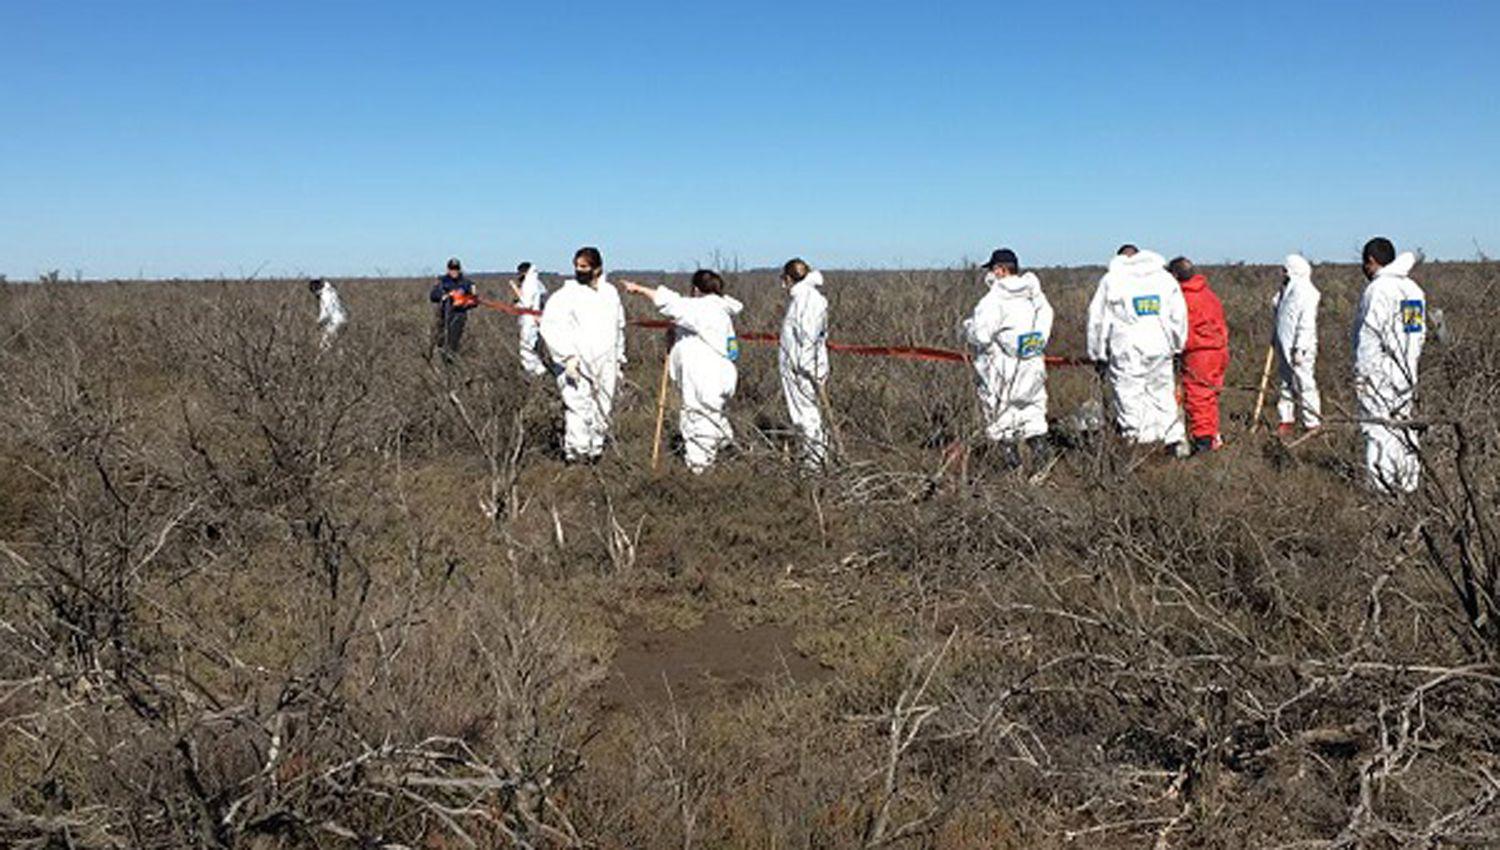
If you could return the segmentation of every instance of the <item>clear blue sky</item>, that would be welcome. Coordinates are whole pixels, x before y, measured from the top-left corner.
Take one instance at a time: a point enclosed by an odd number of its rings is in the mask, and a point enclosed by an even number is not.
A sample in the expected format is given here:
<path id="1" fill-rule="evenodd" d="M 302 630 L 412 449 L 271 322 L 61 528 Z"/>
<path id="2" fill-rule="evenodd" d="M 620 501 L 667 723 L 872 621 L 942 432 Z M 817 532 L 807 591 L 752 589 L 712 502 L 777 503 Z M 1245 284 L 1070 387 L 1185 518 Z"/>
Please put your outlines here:
<path id="1" fill-rule="evenodd" d="M 0 272 L 22 280 L 50 268 L 92 276 L 272 274 L 434 273 L 450 253 L 477 269 L 507 269 L 523 258 L 561 269 L 579 244 L 600 244 L 610 267 L 686 268 L 719 252 L 753 266 L 799 254 L 825 266 L 947 265 L 1008 244 L 1030 265 L 1100 261 L 1125 239 L 1203 259 L 1273 260 L 1294 249 L 1325 259 L 1348 259 L 1363 239 L 1378 232 L 1442 258 L 1500 252 L 1500 2 L 1040 3 L 651 4 L 593 3 L 70 2 L 3 0 L 0 24 Z"/>

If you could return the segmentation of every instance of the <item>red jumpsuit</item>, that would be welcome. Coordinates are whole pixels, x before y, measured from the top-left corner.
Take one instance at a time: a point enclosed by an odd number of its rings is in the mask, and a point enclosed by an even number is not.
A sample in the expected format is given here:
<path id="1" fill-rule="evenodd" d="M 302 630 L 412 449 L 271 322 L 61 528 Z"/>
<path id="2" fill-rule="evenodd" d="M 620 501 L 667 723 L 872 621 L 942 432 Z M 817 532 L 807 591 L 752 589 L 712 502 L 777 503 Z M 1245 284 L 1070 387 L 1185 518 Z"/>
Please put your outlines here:
<path id="1" fill-rule="evenodd" d="M 1228 331 L 1221 302 L 1209 287 L 1206 277 L 1200 274 L 1180 283 L 1187 306 L 1189 331 L 1183 354 L 1183 399 L 1191 435 L 1197 441 L 1207 440 L 1214 449 L 1218 447 L 1220 433 L 1219 396 L 1223 386 L 1229 358 Z"/>

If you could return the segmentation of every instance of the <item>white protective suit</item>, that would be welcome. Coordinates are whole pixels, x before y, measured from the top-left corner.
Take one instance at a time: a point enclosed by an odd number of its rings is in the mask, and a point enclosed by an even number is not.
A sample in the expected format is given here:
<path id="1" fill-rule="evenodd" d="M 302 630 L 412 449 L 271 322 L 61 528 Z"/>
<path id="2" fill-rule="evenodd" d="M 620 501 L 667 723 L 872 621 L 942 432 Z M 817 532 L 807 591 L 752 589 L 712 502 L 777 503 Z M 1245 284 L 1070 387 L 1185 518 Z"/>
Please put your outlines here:
<path id="1" fill-rule="evenodd" d="M 1187 335 L 1187 307 L 1177 281 L 1166 270 L 1161 256 L 1147 250 L 1131 256 L 1114 256 L 1090 303 L 1087 348 L 1090 359 L 1106 363 L 1115 398 L 1117 426 L 1122 436 L 1137 443 L 1162 442 L 1169 445 L 1183 441 L 1186 433 L 1176 398 L 1173 357 L 1182 351 Z"/>
<path id="2" fill-rule="evenodd" d="M 988 439 L 995 441 L 1015 441 L 1044 435 L 1048 432 L 1045 350 L 1051 334 L 1054 312 L 1034 272 L 999 277 L 992 273 L 985 276 L 989 290 L 963 325 L 966 342 L 975 349 L 974 361 Z"/>
<path id="3" fill-rule="evenodd" d="M 538 376 L 546 374 L 548 370 L 538 350 L 540 339 L 540 318 L 532 315 L 521 315 L 519 319 L 519 353 L 523 369 L 528 374 Z M 526 270 L 519 288 L 520 292 L 517 307 L 529 310 L 541 310 L 547 293 L 546 288 L 535 268 Z"/>
<path id="4" fill-rule="evenodd" d="M 1321 421 L 1320 394 L 1316 383 L 1315 368 L 1318 350 L 1317 316 L 1321 295 L 1312 282 L 1310 263 L 1298 254 L 1287 256 L 1284 266 L 1288 279 L 1275 300 L 1275 331 L 1273 341 L 1278 366 L 1279 384 L 1278 414 L 1280 423 L 1290 424 L 1295 421 L 1296 409 L 1300 404 L 1303 424 L 1308 428 L 1320 427 Z"/>
<path id="5" fill-rule="evenodd" d="M 732 319 L 742 311 L 742 303 L 732 298 L 720 295 L 683 296 L 665 287 L 658 287 L 653 300 L 661 314 L 674 322 L 674 342 L 669 359 L 669 375 L 679 385 L 682 401 L 678 425 L 684 441 L 684 459 L 691 472 L 701 473 L 715 462 L 719 448 L 733 439 L 733 431 L 724 409 L 736 389 L 739 346 Z"/>
<path id="6" fill-rule="evenodd" d="M 565 410 L 564 455 L 570 462 L 601 457 L 609 428 L 616 388 L 624 358 L 624 311 L 617 289 L 602 276 L 596 285 L 584 285 L 571 278 L 547 300 L 539 325 L 539 331 L 553 359 Z"/>
<path id="7" fill-rule="evenodd" d="M 779 338 L 779 376 L 791 423 L 801 442 L 803 463 L 810 468 L 820 468 L 828 458 L 828 442 L 820 410 L 820 388 L 827 379 L 829 368 L 827 344 L 828 302 L 821 290 L 825 279 L 820 271 L 813 270 L 789 289 L 790 296 Z"/>
<path id="8" fill-rule="evenodd" d="M 1418 260 L 1408 251 L 1380 270 L 1366 286 L 1357 311 L 1353 332 L 1355 393 L 1361 420 L 1405 420 L 1413 416 L 1419 361 L 1427 329 L 1427 306 L 1423 289 L 1408 276 Z M 1412 429 L 1365 421 L 1360 425 L 1365 441 L 1367 474 L 1371 487 L 1383 492 L 1411 492 L 1417 489 L 1420 471 L 1417 432 Z"/>
<path id="9" fill-rule="evenodd" d="M 320 346 L 324 349 L 329 349 L 348 320 L 348 315 L 340 297 L 331 283 L 325 281 L 319 291 L 319 309 L 318 322 L 321 332 Z"/>

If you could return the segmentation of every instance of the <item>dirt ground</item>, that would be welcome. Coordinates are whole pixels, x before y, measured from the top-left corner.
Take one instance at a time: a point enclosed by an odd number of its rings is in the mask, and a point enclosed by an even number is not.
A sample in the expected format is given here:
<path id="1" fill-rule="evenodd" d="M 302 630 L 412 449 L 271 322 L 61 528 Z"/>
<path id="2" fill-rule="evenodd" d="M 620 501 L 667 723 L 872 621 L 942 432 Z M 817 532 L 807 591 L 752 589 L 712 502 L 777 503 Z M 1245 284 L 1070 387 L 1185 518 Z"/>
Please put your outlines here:
<path id="1" fill-rule="evenodd" d="M 783 679 L 795 687 L 812 686 L 830 677 L 832 672 L 796 650 L 791 630 L 772 624 L 754 624 L 738 628 L 726 615 L 713 611 L 698 626 L 685 630 L 653 630 L 639 622 L 628 623 L 618 636 L 618 646 L 606 684 L 615 705 L 630 706 L 671 701 L 689 705 L 706 700 L 734 699 L 755 693 L 772 680 Z"/>

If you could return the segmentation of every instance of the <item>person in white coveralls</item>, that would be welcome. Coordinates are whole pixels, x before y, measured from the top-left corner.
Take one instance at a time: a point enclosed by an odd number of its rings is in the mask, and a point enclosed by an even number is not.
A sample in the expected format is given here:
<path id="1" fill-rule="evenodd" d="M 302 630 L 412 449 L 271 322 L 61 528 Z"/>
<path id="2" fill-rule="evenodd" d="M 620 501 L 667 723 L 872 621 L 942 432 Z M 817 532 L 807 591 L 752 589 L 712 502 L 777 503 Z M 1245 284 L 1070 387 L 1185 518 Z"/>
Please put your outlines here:
<path id="1" fill-rule="evenodd" d="M 1278 372 L 1279 396 L 1278 404 L 1279 434 L 1287 438 L 1293 434 L 1299 409 L 1303 426 L 1310 431 L 1321 427 L 1321 400 L 1315 373 L 1318 350 L 1317 317 L 1321 295 L 1312 280 L 1311 264 L 1297 253 L 1286 258 L 1283 268 L 1283 285 L 1275 300 L 1275 327 L 1273 341 Z"/>
<path id="2" fill-rule="evenodd" d="M 595 247 L 583 247 L 574 254 L 574 277 L 568 280 L 546 301 L 538 330 L 551 355 L 565 410 L 563 455 L 569 463 L 595 462 L 601 457 L 609 431 L 620 370 L 625 361 L 625 315 L 618 291 L 605 277 L 601 252 Z"/>
<path id="3" fill-rule="evenodd" d="M 309 279 L 309 291 L 318 298 L 319 309 L 318 322 L 320 333 L 320 347 L 325 350 L 331 348 L 342 329 L 348 323 L 348 313 L 332 283 L 322 278 Z"/>
<path id="4" fill-rule="evenodd" d="M 540 319 L 537 315 L 525 314 L 518 317 L 519 335 L 519 354 L 523 370 L 529 376 L 539 376 L 547 374 L 548 370 L 539 350 L 540 336 Z M 541 311 L 548 291 L 531 262 L 522 262 L 518 266 L 519 283 L 512 282 L 511 286 L 516 305 L 525 310 Z"/>
<path id="5" fill-rule="evenodd" d="M 1031 450 L 1033 463 L 1039 469 L 1049 460 L 1045 350 L 1052 332 L 1054 312 L 1034 272 L 1020 273 L 1018 259 L 1012 249 L 996 249 L 983 267 L 987 290 L 962 328 L 966 343 L 975 351 L 973 361 L 988 440 L 1000 448 L 1002 461 L 1009 469 L 1021 466 L 1018 443 L 1025 441 Z"/>
<path id="6" fill-rule="evenodd" d="M 1182 352 L 1187 336 L 1187 307 L 1180 288 L 1160 255 L 1125 244 L 1113 258 L 1092 299 L 1088 315 L 1087 348 L 1089 358 L 1103 367 L 1113 390 L 1117 429 L 1125 439 L 1138 443 L 1163 443 L 1180 456 L 1185 455 L 1185 429 L 1176 398 L 1174 358 Z"/>
<path id="7" fill-rule="evenodd" d="M 803 466 L 812 470 L 822 468 L 828 461 L 828 439 L 823 422 L 820 403 L 829 373 L 827 340 L 828 302 L 821 290 L 824 284 L 824 276 L 799 257 L 784 263 L 781 280 L 789 296 L 779 338 L 778 364 L 780 381 L 790 420 L 799 440 Z"/>
<path id="8" fill-rule="evenodd" d="M 679 428 L 683 439 L 685 463 L 693 473 L 700 474 L 712 466 L 721 447 L 732 441 L 733 431 L 724 409 L 736 390 L 739 344 L 732 319 L 744 309 L 739 301 L 724 294 L 724 281 L 717 272 L 700 268 L 692 277 L 690 295 L 683 296 L 666 287 L 651 288 L 628 282 L 622 284 L 626 291 L 649 299 L 664 317 L 674 322 L 673 341 L 668 364 L 669 377 L 679 386 L 681 397 Z"/>
<path id="9" fill-rule="evenodd" d="M 1368 281 L 1359 303 L 1353 328 L 1354 379 L 1360 429 L 1364 437 L 1367 484 L 1376 491 L 1391 494 L 1416 491 L 1421 469 L 1417 430 L 1406 423 L 1413 417 L 1420 357 L 1427 332 L 1428 314 L 1425 292 L 1410 276 L 1418 258 L 1409 251 L 1398 256 L 1391 240 L 1379 236 L 1365 244 L 1362 254 L 1362 269 Z"/>

